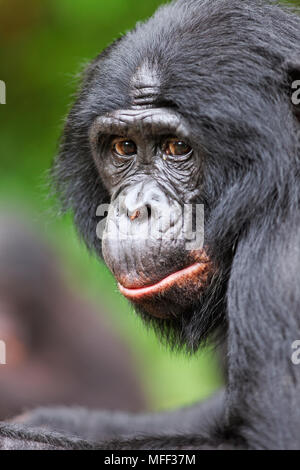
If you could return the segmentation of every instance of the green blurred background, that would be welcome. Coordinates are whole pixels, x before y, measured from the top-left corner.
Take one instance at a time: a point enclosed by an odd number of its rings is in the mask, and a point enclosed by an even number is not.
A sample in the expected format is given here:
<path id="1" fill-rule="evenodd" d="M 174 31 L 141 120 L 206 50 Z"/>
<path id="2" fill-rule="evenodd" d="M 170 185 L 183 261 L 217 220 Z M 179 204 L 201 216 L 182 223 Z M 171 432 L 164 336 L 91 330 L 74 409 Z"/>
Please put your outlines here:
<path id="1" fill-rule="evenodd" d="M 76 88 L 77 77 L 81 67 L 121 34 L 132 28 L 136 21 L 148 18 L 163 1 L 156 0 L 0 0 L 0 79 L 6 82 L 7 90 L 7 105 L 0 105 L 0 209 L 11 210 L 37 224 L 43 234 L 57 249 L 66 276 L 75 289 L 96 303 L 106 306 L 115 327 L 126 340 L 137 360 L 138 371 L 151 409 L 165 409 L 187 404 L 206 397 L 221 386 L 222 379 L 213 351 L 205 350 L 190 358 L 178 353 L 170 353 L 157 340 L 151 331 L 147 331 L 126 301 L 118 293 L 114 280 L 104 265 L 89 255 L 78 239 L 69 216 L 58 218 L 53 207 L 53 202 L 47 198 L 47 171 L 55 154 L 64 119 Z"/>

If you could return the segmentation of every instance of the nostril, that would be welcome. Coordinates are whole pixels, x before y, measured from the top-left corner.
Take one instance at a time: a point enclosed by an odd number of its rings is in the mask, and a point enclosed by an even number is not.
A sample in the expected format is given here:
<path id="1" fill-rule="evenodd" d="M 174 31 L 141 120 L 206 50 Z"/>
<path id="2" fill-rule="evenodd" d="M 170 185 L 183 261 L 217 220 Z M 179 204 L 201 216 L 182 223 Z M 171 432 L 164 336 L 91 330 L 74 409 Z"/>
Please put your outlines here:
<path id="1" fill-rule="evenodd" d="M 134 211 L 134 212 L 131 216 L 128 212 L 128 217 L 129 217 L 131 221 L 133 221 L 139 217 L 140 217 L 140 210 L 138 210 Z"/>
<path id="2" fill-rule="evenodd" d="M 127 210 L 127 217 L 131 220 L 129 221 L 133 221 L 137 219 L 148 220 L 151 218 L 151 205 L 146 204 L 146 205 L 138 209 L 132 210 L 134 211 Z"/>

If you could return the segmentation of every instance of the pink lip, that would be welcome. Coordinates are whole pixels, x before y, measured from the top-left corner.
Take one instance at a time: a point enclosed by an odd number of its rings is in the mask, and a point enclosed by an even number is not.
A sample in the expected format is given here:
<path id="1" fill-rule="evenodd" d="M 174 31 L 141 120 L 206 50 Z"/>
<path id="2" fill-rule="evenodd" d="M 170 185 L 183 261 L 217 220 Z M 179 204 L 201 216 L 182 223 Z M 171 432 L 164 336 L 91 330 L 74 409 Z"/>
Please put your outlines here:
<path id="1" fill-rule="evenodd" d="M 130 299 L 137 300 L 143 297 L 147 296 L 151 296 L 155 294 L 161 293 L 171 287 L 175 284 L 180 284 L 181 280 L 182 281 L 186 282 L 187 279 L 192 278 L 199 274 L 202 274 L 205 267 L 205 263 L 201 263 L 197 262 L 197 263 L 169 275 L 157 283 L 152 285 L 140 288 L 127 288 L 118 283 L 119 290 L 124 296 Z"/>

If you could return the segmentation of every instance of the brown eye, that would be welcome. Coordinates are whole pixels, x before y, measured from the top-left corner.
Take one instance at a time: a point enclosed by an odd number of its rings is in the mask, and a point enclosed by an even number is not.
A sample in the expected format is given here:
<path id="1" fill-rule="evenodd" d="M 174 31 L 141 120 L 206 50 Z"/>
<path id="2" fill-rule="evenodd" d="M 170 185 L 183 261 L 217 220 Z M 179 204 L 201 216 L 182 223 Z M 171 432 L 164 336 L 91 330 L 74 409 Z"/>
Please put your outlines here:
<path id="1" fill-rule="evenodd" d="M 135 143 L 131 140 L 124 138 L 125 139 L 118 138 L 113 140 L 112 147 L 112 151 L 119 156 L 132 156 L 136 154 L 137 152 L 137 148 Z"/>
<path id="2" fill-rule="evenodd" d="M 192 149 L 187 143 L 178 139 L 174 138 L 165 141 L 162 147 L 163 152 L 168 156 L 184 156 L 190 153 Z"/>

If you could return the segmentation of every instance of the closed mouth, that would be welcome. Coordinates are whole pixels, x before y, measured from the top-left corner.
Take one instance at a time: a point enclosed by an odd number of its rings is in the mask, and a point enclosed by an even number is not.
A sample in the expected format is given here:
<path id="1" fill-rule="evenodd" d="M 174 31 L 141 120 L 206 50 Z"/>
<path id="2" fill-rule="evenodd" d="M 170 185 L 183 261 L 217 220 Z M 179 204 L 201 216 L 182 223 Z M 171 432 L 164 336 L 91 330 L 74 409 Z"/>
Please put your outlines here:
<path id="1" fill-rule="evenodd" d="M 183 269 L 173 273 L 167 276 L 155 284 L 139 288 L 127 288 L 122 285 L 118 283 L 119 290 L 125 297 L 131 300 L 138 300 L 143 298 L 152 296 L 156 294 L 160 294 L 174 286 L 186 285 L 188 281 L 193 281 L 196 277 L 198 280 L 200 276 L 206 271 L 207 267 L 207 263 L 201 263 L 197 262 Z"/>

